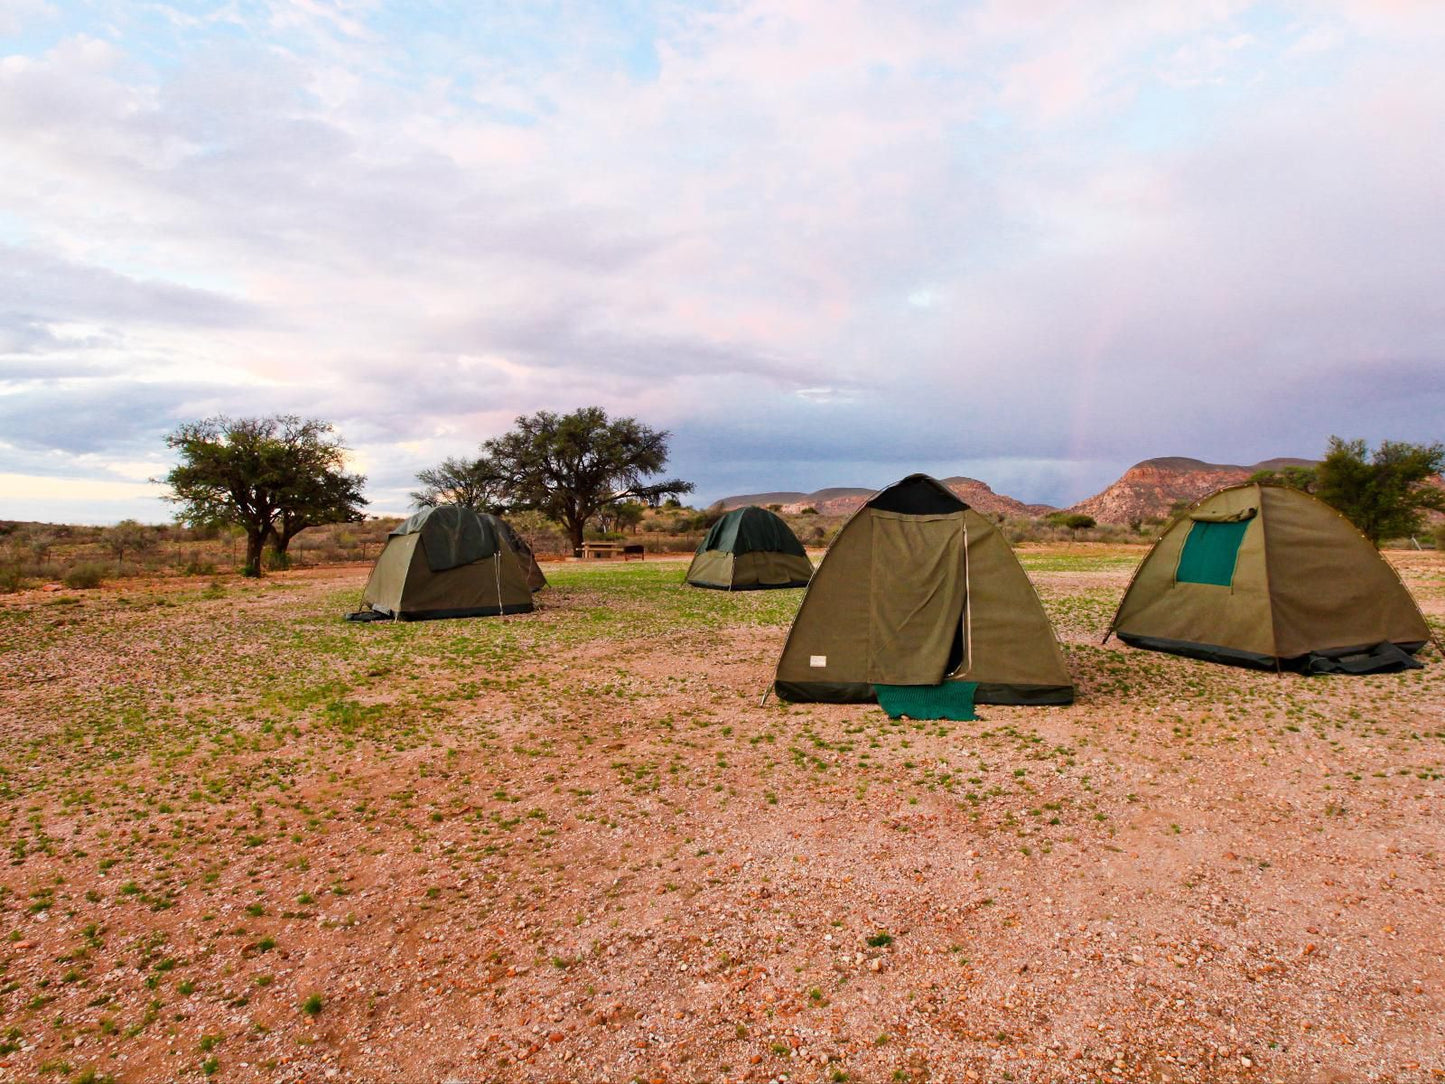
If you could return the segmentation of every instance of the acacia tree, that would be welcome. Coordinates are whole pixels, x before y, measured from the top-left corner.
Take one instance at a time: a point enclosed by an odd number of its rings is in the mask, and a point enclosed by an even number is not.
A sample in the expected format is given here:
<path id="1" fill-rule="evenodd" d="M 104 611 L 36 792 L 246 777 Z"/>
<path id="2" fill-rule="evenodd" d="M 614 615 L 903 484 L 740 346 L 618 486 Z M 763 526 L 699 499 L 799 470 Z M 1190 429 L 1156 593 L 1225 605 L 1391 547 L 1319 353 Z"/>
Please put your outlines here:
<path id="1" fill-rule="evenodd" d="M 1386 539 L 1412 536 L 1421 529 L 1424 509 L 1445 511 L 1445 492 L 1431 482 L 1445 467 L 1445 446 L 1438 442 L 1428 446 L 1384 440 L 1371 454 L 1364 440 L 1345 441 L 1332 435 L 1327 454 L 1315 470 L 1315 494 L 1349 518 L 1377 548 Z"/>
<path id="2" fill-rule="evenodd" d="M 517 418 L 513 430 L 483 443 L 482 452 L 499 473 L 507 507 L 537 510 L 565 527 L 574 551 L 582 545 L 585 524 L 602 509 L 626 501 L 655 503 L 663 498 L 690 492 L 694 484 L 675 478 L 649 484 L 644 479 L 662 472 L 666 464 L 669 433 L 652 429 L 633 418 L 609 419 L 601 407 L 586 407 L 561 416 L 547 411 Z"/>
<path id="3" fill-rule="evenodd" d="M 504 479 L 494 462 L 485 456 L 472 459 L 449 457 L 436 467 L 420 471 L 416 477 L 422 488 L 408 494 L 417 507 L 426 508 L 444 504 L 462 505 L 479 512 L 496 512 L 502 508 L 505 500 Z"/>
<path id="4" fill-rule="evenodd" d="M 124 555 L 128 552 L 135 553 L 143 553 L 155 547 L 159 540 L 154 532 L 134 519 L 124 519 L 104 531 L 102 536 L 103 544 L 117 558 L 117 575 L 122 571 Z"/>
<path id="5" fill-rule="evenodd" d="M 334 436 L 331 423 L 286 414 L 265 417 L 233 419 L 222 415 L 183 425 L 166 437 L 167 446 L 177 451 L 182 461 L 161 480 L 172 489 L 165 499 L 179 506 L 177 520 L 193 527 L 233 525 L 245 531 L 247 542 L 243 573 L 249 576 L 261 576 L 261 552 L 268 537 L 277 537 L 280 553 L 298 531 L 317 523 L 359 519 L 363 498 L 359 495 L 365 477 L 343 473 L 345 445 Z"/>

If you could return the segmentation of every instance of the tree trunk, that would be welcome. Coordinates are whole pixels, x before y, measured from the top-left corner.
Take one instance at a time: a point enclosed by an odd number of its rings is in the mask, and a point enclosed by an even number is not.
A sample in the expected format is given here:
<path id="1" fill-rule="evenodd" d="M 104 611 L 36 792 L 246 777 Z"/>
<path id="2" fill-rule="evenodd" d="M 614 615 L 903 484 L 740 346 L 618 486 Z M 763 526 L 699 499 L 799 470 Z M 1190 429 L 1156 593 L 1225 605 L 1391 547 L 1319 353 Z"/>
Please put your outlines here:
<path id="1" fill-rule="evenodd" d="M 573 555 L 579 556 L 584 539 L 584 525 L 582 521 L 578 521 L 567 525 L 572 547 Z"/>
<path id="2" fill-rule="evenodd" d="M 266 531 L 258 531 L 248 530 L 245 562 L 242 572 L 245 577 L 259 577 L 263 575 L 262 564 L 262 552 L 266 536 Z"/>
<path id="3" fill-rule="evenodd" d="M 304 522 L 299 524 L 282 522 L 279 527 L 273 524 L 270 534 L 270 540 L 273 547 L 278 556 L 283 556 L 287 554 L 290 542 L 310 525 Z"/>

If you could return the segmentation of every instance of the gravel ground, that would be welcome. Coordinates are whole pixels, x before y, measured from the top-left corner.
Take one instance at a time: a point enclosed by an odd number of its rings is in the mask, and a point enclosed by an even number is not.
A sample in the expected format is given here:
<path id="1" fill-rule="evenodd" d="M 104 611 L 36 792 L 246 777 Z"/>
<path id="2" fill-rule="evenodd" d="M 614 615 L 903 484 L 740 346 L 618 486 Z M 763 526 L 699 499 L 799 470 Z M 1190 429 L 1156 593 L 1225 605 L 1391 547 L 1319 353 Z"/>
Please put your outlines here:
<path id="1" fill-rule="evenodd" d="M 981 1081 L 1445 1080 L 1445 665 L 1431 648 L 1424 671 L 1368 678 L 1273 676 L 1098 643 L 1140 550 L 1086 545 L 1025 549 L 1025 562 L 1063 638 L 1081 697 L 1072 708 L 981 708 L 978 723 L 891 723 L 875 707 L 760 704 L 800 592 L 717 593 L 679 587 L 683 562 L 554 567 L 538 613 L 503 619 L 367 626 L 341 623 L 365 579 L 362 567 L 284 574 L 260 584 L 178 580 L 0 598 L 0 765 L 0 1081 L 56 1080 Z M 1437 629 L 1445 618 L 1445 557 L 1391 554 Z"/>

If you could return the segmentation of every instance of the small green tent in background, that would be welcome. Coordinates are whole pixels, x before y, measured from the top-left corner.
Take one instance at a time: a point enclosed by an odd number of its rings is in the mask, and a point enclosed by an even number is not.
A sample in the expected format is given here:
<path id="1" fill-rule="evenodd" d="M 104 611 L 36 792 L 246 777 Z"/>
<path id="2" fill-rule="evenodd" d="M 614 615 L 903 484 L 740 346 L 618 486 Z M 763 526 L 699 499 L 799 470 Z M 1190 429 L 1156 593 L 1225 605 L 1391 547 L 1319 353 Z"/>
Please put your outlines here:
<path id="1" fill-rule="evenodd" d="M 695 586 L 728 590 L 741 590 L 802 587 L 807 585 L 814 570 L 802 544 L 785 522 L 771 511 L 752 505 L 730 511 L 714 524 L 699 547 L 688 570 L 686 582 Z"/>
<path id="2" fill-rule="evenodd" d="M 1073 685 L 1049 619 L 1015 555 L 996 526 L 935 479 L 916 473 L 877 493 L 843 526 L 814 575 L 779 660 L 774 687 L 779 697 L 788 701 L 859 702 L 907 702 L 898 711 L 918 717 L 970 718 L 954 693 L 970 692 L 972 702 L 1000 704 L 1067 704 L 1073 702 Z M 912 705 L 933 698 L 939 707 L 935 716 Z"/>
<path id="3" fill-rule="evenodd" d="M 531 595 L 546 582 L 529 548 L 501 519 L 460 506 L 445 505 L 421 510 L 391 532 L 369 578 L 363 596 L 363 614 L 406 620 L 527 613 L 534 608 Z"/>
<path id="4" fill-rule="evenodd" d="M 1339 512 L 1310 495 L 1284 487 L 1249 483 L 1220 490 L 1191 506 L 1165 532 L 1140 564 L 1109 629 L 1129 645 L 1239 665 L 1327 672 L 1368 672 L 1419 667 L 1411 656 L 1431 638 L 1429 627 L 1403 583 L 1373 545 Z"/>

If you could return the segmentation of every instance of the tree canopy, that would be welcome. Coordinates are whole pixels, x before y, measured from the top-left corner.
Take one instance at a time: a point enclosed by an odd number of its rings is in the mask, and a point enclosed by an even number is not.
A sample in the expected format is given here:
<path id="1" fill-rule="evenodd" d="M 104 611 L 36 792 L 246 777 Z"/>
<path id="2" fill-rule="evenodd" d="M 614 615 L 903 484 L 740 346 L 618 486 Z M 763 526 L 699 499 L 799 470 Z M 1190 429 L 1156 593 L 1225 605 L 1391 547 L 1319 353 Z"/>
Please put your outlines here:
<path id="1" fill-rule="evenodd" d="M 182 425 L 166 437 L 167 446 L 178 452 L 181 461 L 161 481 L 172 489 L 165 499 L 178 506 L 177 520 L 196 527 L 235 525 L 246 532 L 245 574 L 261 575 L 261 552 L 268 538 L 283 556 L 292 537 L 307 527 L 326 522 L 361 520 L 365 477 L 344 473 L 344 445 L 329 422 L 286 414 L 257 418 L 214 417 Z"/>
<path id="2" fill-rule="evenodd" d="M 436 467 L 419 471 L 416 477 L 422 488 L 410 492 L 409 497 L 417 507 L 424 508 L 447 504 L 464 506 L 479 512 L 497 513 L 505 507 L 505 480 L 492 460 L 484 455 L 473 459 L 449 457 Z"/>
<path id="3" fill-rule="evenodd" d="M 1363 440 L 1346 441 L 1332 435 L 1327 454 L 1315 470 L 1315 495 L 1344 514 L 1377 546 L 1387 539 L 1410 537 L 1421 530 L 1425 509 L 1445 511 L 1445 491 L 1431 481 L 1445 466 L 1445 444 L 1422 445 L 1385 440 L 1371 453 Z"/>
<path id="4" fill-rule="evenodd" d="M 1425 509 L 1445 510 L 1445 491 L 1431 481 L 1445 467 L 1445 444 L 1422 445 L 1384 440 L 1372 453 L 1364 440 L 1347 441 L 1332 435 L 1325 458 L 1313 466 L 1293 466 L 1256 472 L 1249 481 L 1280 485 L 1313 494 L 1341 512 L 1377 547 L 1387 539 L 1414 536 L 1421 528 Z"/>
<path id="5" fill-rule="evenodd" d="M 437 468 L 417 474 L 423 489 L 411 495 L 418 504 L 491 502 L 494 510 L 534 510 L 563 525 L 574 549 L 581 546 L 587 522 L 604 509 L 627 502 L 656 503 L 664 498 L 690 492 L 694 484 L 675 478 L 654 482 L 646 481 L 666 468 L 669 433 L 650 428 L 631 417 L 610 419 L 601 407 L 587 407 L 562 415 L 547 411 L 517 418 L 511 431 L 484 442 L 477 460 L 447 460 Z"/>

